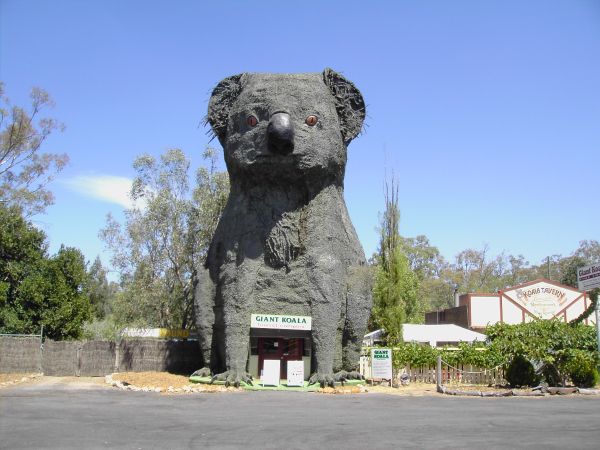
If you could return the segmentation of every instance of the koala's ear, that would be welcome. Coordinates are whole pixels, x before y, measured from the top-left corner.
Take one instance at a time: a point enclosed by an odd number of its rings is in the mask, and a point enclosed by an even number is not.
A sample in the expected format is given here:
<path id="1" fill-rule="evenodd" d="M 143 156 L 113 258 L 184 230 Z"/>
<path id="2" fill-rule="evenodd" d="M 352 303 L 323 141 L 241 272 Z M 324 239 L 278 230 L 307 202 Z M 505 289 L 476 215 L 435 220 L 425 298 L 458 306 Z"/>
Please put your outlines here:
<path id="1" fill-rule="evenodd" d="M 343 139 L 346 145 L 361 132 L 366 113 L 366 109 L 362 95 L 355 85 L 340 74 L 327 67 L 323 72 L 323 80 L 330 90 L 335 100 L 337 113 L 338 113 Z"/>
<path id="2" fill-rule="evenodd" d="M 243 73 L 237 75 L 231 76 L 224 79 L 214 88 L 209 102 L 208 111 L 205 122 L 210 124 L 214 135 L 217 136 L 223 146 L 225 140 L 230 109 L 245 85 L 247 78 L 247 74 Z"/>

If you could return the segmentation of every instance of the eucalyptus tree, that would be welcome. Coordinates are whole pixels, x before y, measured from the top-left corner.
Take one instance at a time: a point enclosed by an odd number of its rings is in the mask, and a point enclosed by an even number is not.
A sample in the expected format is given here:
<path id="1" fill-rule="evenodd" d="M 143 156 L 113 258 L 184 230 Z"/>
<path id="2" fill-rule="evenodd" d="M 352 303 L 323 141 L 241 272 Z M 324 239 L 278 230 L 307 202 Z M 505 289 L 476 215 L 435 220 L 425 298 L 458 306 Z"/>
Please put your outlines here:
<path id="1" fill-rule="evenodd" d="M 217 171 L 215 150 L 209 148 L 202 154 L 208 166 L 199 168 L 196 174 L 196 186 L 191 190 L 189 180 L 190 162 L 180 149 L 170 149 L 158 158 L 146 154 L 137 157 L 133 165 L 137 175 L 132 184 L 131 197 L 135 206 L 125 211 L 125 224 L 120 224 L 109 214 L 106 227 L 99 233 L 112 253 L 112 263 L 120 273 L 122 289 L 117 295 L 112 308 L 117 323 L 174 328 L 190 328 L 193 323 L 193 269 L 203 262 L 211 238 L 227 198 L 229 186 L 226 173 Z"/>
<path id="2" fill-rule="evenodd" d="M 4 94 L 4 85 L 0 81 L 0 203 L 6 206 L 19 206 L 26 217 L 42 212 L 55 201 L 53 195 L 46 187 L 56 174 L 64 168 L 68 161 L 68 156 L 64 154 L 42 153 L 41 147 L 51 133 L 56 130 L 63 130 L 64 126 L 52 118 L 43 116 L 43 110 L 54 105 L 53 101 L 47 92 L 38 88 L 33 88 L 30 95 L 31 105 L 29 109 L 14 105 L 10 101 Z"/>

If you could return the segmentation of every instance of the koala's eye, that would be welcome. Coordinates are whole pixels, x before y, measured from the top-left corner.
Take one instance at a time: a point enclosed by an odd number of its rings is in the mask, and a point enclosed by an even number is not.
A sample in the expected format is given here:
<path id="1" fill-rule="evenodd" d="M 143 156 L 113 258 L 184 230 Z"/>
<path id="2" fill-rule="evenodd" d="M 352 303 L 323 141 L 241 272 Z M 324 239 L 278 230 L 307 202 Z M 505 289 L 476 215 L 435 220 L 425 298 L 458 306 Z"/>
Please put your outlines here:
<path id="1" fill-rule="evenodd" d="M 313 115 L 311 115 L 306 118 L 305 122 L 307 125 L 312 127 L 313 126 L 318 122 L 318 120 L 317 116 Z"/>
<path id="2" fill-rule="evenodd" d="M 246 121 L 247 123 L 250 127 L 255 127 L 258 123 L 258 119 L 254 116 L 252 115 L 248 116 L 248 117 Z"/>

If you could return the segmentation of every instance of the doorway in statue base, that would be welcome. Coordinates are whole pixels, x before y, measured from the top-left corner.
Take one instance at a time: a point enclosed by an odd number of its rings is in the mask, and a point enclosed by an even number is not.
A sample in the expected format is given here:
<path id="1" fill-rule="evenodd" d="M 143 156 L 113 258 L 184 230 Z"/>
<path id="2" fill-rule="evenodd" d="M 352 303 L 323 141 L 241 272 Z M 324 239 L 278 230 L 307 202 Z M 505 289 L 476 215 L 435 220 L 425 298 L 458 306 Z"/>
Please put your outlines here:
<path id="1" fill-rule="evenodd" d="M 298 338 L 265 337 L 263 338 L 258 338 L 258 350 L 259 372 L 264 366 L 265 361 L 270 360 L 275 360 L 280 361 L 280 379 L 287 379 L 287 372 L 288 362 L 297 361 L 303 362 L 303 353 L 304 339 Z"/>
<path id="2" fill-rule="evenodd" d="M 312 318 L 307 316 L 263 314 L 252 314 L 250 332 L 250 352 L 248 360 L 248 372 L 256 379 L 264 373 L 266 363 L 274 367 L 274 363 L 266 361 L 277 361 L 280 379 L 285 381 L 288 377 L 288 364 L 294 361 L 293 367 L 302 366 L 304 381 L 311 375 L 311 358 L 312 348 L 311 332 Z"/>

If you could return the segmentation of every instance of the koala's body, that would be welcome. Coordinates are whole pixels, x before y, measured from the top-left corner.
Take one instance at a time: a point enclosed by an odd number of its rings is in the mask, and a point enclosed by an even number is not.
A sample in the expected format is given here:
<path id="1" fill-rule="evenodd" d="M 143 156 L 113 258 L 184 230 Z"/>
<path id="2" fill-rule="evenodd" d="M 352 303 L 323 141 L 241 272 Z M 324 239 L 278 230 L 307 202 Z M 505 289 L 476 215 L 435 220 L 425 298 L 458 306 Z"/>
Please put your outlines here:
<path id="1" fill-rule="evenodd" d="M 207 120 L 222 144 L 230 181 L 230 195 L 218 225 L 204 266 L 196 269 L 195 304 L 200 344 L 205 364 L 216 377 L 232 384 L 252 380 L 247 372 L 251 314 L 286 314 L 312 317 L 312 382 L 332 385 L 335 378 L 356 377 L 361 345 L 371 308 L 370 279 L 363 252 L 349 217 L 343 197 L 343 183 L 348 143 L 360 132 L 365 114 L 362 96 L 352 83 L 329 68 L 322 73 L 294 74 L 244 74 L 226 78 L 213 90 Z"/>

